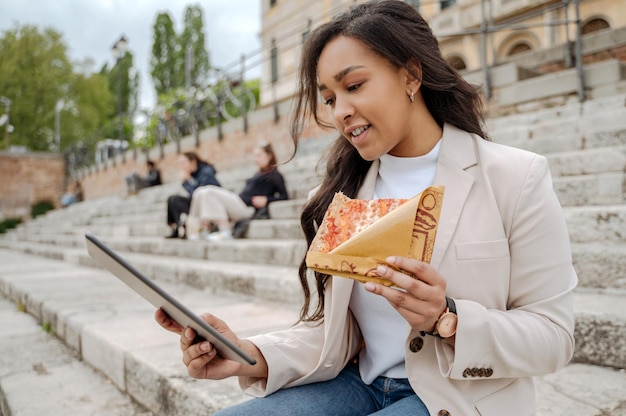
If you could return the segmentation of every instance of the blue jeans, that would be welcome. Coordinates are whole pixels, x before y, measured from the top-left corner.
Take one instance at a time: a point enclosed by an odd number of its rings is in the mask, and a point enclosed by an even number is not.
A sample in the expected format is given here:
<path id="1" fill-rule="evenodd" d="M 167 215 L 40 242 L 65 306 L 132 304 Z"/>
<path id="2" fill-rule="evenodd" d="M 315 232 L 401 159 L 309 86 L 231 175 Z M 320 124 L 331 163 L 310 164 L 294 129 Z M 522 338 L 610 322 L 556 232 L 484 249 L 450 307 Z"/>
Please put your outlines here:
<path id="1" fill-rule="evenodd" d="M 335 379 L 281 390 L 263 398 L 255 398 L 215 413 L 216 416 L 239 416 L 243 415 L 268 416 L 295 416 L 299 415 L 306 416 L 322 415 L 327 416 L 352 416 L 365 415 L 388 416 L 394 415 L 429 416 L 428 409 L 412 389 L 407 379 L 395 379 L 379 377 L 370 385 L 366 385 L 361 379 L 357 365 L 349 364 Z"/>

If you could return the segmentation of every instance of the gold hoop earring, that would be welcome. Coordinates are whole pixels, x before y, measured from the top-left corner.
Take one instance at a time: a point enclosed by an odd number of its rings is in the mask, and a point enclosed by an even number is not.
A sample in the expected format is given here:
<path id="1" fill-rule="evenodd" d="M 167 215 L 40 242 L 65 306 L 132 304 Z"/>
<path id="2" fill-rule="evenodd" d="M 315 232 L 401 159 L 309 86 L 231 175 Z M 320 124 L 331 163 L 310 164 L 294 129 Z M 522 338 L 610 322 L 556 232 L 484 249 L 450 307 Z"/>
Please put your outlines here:
<path id="1" fill-rule="evenodd" d="M 409 99 L 412 104 L 414 101 L 414 93 L 412 90 L 409 96 Z"/>

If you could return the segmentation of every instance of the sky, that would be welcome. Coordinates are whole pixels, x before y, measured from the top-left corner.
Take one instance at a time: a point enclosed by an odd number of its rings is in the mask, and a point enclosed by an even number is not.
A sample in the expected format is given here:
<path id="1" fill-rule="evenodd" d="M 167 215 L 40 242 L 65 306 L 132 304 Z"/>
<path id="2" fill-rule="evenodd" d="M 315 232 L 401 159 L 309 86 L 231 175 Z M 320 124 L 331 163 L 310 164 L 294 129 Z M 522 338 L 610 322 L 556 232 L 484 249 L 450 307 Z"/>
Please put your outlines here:
<path id="1" fill-rule="evenodd" d="M 140 73 L 140 102 L 142 108 L 152 108 L 155 101 L 154 89 L 149 74 L 149 62 L 152 44 L 152 29 L 158 13 L 169 12 L 178 34 L 182 29 L 186 5 L 199 4 L 203 10 L 206 41 L 213 65 L 219 67 L 228 66 L 238 61 L 241 55 L 257 51 L 260 47 L 261 0 L 41 0 L 0 0 L 0 32 L 15 29 L 17 25 L 34 24 L 41 28 L 51 26 L 63 35 L 71 61 L 82 62 L 89 57 L 95 61 L 94 71 L 98 71 L 104 63 L 114 64 L 111 48 L 122 35 L 126 36 L 129 51 L 133 53 L 135 67 Z M 247 76 L 260 76 L 251 70 Z"/>

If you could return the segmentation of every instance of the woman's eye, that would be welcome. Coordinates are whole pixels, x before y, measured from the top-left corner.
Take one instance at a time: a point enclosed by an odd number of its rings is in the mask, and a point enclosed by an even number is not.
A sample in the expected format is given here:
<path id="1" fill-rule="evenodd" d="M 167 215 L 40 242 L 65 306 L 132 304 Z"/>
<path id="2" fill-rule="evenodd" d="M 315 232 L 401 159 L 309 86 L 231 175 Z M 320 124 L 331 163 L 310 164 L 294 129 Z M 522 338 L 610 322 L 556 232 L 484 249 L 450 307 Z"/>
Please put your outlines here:
<path id="1" fill-rule="evenodd" d="M 355 84 L 348 86 L 347 90 L 349 91 L 353 91 L 359 88 L 362 84 L 363 83 L 358 83 L 356 84 Z"/>
<path id="2" fill-rule="evenodd" d="M 332 98 L 327 98 L 329 99 L 324 99 L 323 102 L 325 105 L 332 105 L 334 103 L 334 99 Z"/>

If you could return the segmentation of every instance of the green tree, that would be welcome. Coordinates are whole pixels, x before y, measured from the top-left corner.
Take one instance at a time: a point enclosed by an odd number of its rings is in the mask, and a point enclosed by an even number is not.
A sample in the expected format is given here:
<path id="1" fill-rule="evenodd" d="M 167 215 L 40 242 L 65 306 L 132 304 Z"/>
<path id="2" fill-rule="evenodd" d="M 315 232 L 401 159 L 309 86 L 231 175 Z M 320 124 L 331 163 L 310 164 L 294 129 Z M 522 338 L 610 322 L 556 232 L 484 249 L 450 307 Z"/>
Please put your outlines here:
<path id="1" fill-rule="evenodd" d="M 72 77 L 72 66 L 67 56 L 67 48 L 60 33 L 50 28 L 45 29 L 42 33 L 36 26 L 23 26 L 4 33 L 0 41 L 0 93 L 12 100 L 10 111 L 10 120 L 15 129 L 11 136 L 11 144 L 26 146 L 32 150 L 48 150 L 53 143 L 54 135 L 54 111 L 57 100 L 64 98 Z"/>
<path id="2" fill-rule="evenodd" d="M 59 113 L 60 123 L 61 150 L 81 140 L 95 128 L 105 123 L 109 115 L 112 99 L 107 80 L 98 74 L 93 74 L 82 68 L 80 72 L 76 72 L 67 55 L 67 48 L 60 33 L 51 28 L 40 29 L 30 24 L 1 33 L 0 38 L 0 94 L 11 99 L 10 118 L 15 130 L 11 135 L 11 144 L 25 146 L 31 150 L 37 151 L 56 150 L 55 133 L 55 110 L 60 99 L 64 103 L 63 108 Z"/>
<path id="3" fill-rule="evenodd" d="M 68 91 L 68 96 L 73 98 L 65 104 L 64 109 L 61 114 L 61 149 L 65 149 L 73 144 L 84 141 L 110 119 L 115 100 L 109 89 L 109 84 L 107 78 L 97 73 L 76 73 Z"/>
<path id="4" fill-rule="evenodd" d="M 170 92 L 176 88 L 175 74 L 176 70 L 176 56 L 177 42 L 173 22 L 168 12 L 158 14 L 153 29 L 153 38 L 152 55 L 150 63 L 151 71 L 151 76 L 158 96 Z"/>
<path id="5" fill-rule="evenodd" d="M 122 134 L 124 139 L 132 146 L 133 126 L 132 119 L 137 107 L 139 84 L 139 75 L 133 69 L 133 62 L 134 58 L 132 52 L 128 51 L 109 69 L 106 63 L 99 72 L 108 79 L 109 92 L 114 99 L 110 107 L 108 122 L 104 129 L 105 136 L 109 138 L 119 138 L 119 117 L 121 111 L 122 121 Z"/>
<path id="6" fill-rule="evenodd" d="M 203 11 L 199 5 L 192 5 L 185 8 L 184 27 L 180 35 L 176 34 L 171 16 L 166 12 L 158 14 L 153 29 L 153 41 L 151 63 L 151 75 L 158 97 L 175 93 L 179 89 L 184 88 L 188 82 L 189 86 L 201 85 L 207 80 L 210 68 L 209 55 L 206 48 L 203 17 Z M 190 64 L 187 71 L 186 62 Z"/>
<path id="7" fill-rule="evenodd" d="M 179 87 L 203 85 L 208 78 L 210 67 L 209 55 L 206 48 L 204 28 L 203 13 L 202 8 L 198 5 L 190 5 L 185 9 L 184 24 L 184 29 L 178 39 L 179 49 L 178 47 L 177 63 L 182 66 L 178 73 L 182 75 L 182 79 L 178 85 Z M 187 71 L 187 61 L 190 65 Z"/>

